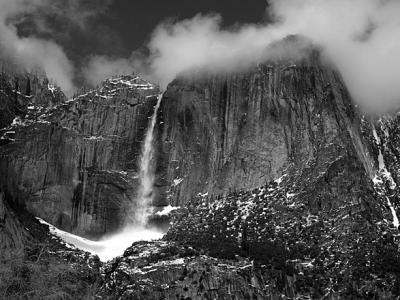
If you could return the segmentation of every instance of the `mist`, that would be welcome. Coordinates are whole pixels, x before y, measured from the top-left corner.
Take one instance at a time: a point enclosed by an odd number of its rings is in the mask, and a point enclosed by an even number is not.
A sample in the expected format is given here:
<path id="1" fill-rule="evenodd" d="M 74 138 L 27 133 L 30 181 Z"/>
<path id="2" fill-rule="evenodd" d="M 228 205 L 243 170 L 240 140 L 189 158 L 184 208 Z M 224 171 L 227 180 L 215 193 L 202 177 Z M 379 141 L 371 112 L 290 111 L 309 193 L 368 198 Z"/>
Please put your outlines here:
<path id="1" fill-rule="evenodd" d="M 60 20 L 66 28 L 69 23 L 82 29 L 86 26 L 86 22 L 93 16 L 99 13 L 102 9 L 106 8 L 110 1 L 103 1 L 102 5 L 98 5 L 94 1 L 74 0 L 65 1 L 61 0 L 0 0 L 0 55 L 3 60 L 11 62 L 22 70 L 30 72 L 44 72 L 48 78 L 58 85 L 67 95 L 73 93 L 76 88 L 74 84 L 74 80 L 76 68 L 73 63 L 68 57 L 63 47 L 54 41 L 53 37 L 57 35 L 57 30 L 54 25 L 54 20 Z M 22 34 L 20 28 L 24 26 L 30 29 L 29 34 Z M 48 39 L 37 37 L 41 35 L 48 35 Z"/>
<path id="2" fill-rule="evenodd" d="M 85 59 L 84 65 L 76 65 L 68 56 L 63 46 L 55 41 L 56 31 L 45 17 L 51 15 L 84 29 L 87 21 L 94 16 L 106 10 L 111 0 L 104 1 L 102 5 L 95 5 L 95 1 L 72 0 L 67 2 L 58 0 L 0 0 L 0 53 L 2 58 L 11 61 L 27 71 L 43 70 L 49 78 L 61 87 L 63 91 L 69 95 L 76 89 L 77 76 L 85 78 L 85 83 L 94 86 L 110 76 L 130 73 L 135 71 L 164 88 L 179 74 L 187 70 L 222 72 L 230 72 L 239 71 L 267 60 L 277 53 L 271 50 L 270 45 L 290 35 L 301 35 L 312 44 L 320 48 L 324 57 L 339 70 L 353 98 L 363 109 L 371 112 L 380 113 L 395 109 L 400 106 L 400 83 L 398 77 L 400 70 L 400 38 L 398 34 L 400 27 L 400 2 L 396 0 L 270 0 L 266 13 L 270 17 L 268 22 L 261 22 L 257 24 L 239 24 L 229 27 L 224 26 L 222 17 L 216 14 L 200 15 L 178 22 L 168 20 L 158 25 L 154 30 L 145 46 L 144 54 L 135 50 L 130 57 L 111 57 L 94 53 Z M 28 19 L 35 25 L 36 32 L 22 35 L 18 27 Z M 300 55 L 303 45 L 295 45 L 290 53 Z M 42 32 L 50 38 L 43 38 Z"/>
<path id="3" fill-rule="evenodd" d="M 101 261 L 106 262 L 118 256 L 122 256 L 126 249 L 132 245 L 132 243 L 139 241 L 149 241 L 161 239 L 165 233 L 155 228 L 147 228 L 132 226 L 127 226 L 115 234 L 103 236 L 100 240 L 96 241 L 84 238 L 59 229 L 39 218 L 37 218 L 40 223 L 48 226 L 51 233 L 57 236 L 68 244 L 90 253 L 97 255 Z"/>
<path id="4" fill-rule="evenodd" d="M 366 110 L 379 113 L 398 108 L 400 103 L 400 80 L 398 75 L 400 71 L 400 38 L 398 34 L 400 27 L 400 2 L 395 0 L 325 0 L 321 1 L 304 0 L 300 1 L 288 0 L 272 1 L 274 14 L 281 22 L 280 27 L 284 28 L 286 32 L 290 32 L 306 36 L 316 44 L 322 47 L 325 56 L 329 58 L 340 71 L 349 90 L 355 100 Z"/>
<path id="5" fill-rule="evenodd" d="M 130 74 L 134 70 L 147 70 L 142 66 L 137 64 L 135 59 L 113 58 L 103 55 L 95 55 L 89 58 L 87 63 L 82 69 L 82 73 L 88 84 L 95 86 L 105 79 L 109 78 L 115 75 L 119 75 Z"/>
<path id="6" fill-rule="evenodd" d="M 155 82 L 159 83 L 163 88 L 181 72 L 193 69 L 211 71 L 236 71 L 264 61 L 274 55 L 267 47 L 288 35 L 301 35 L 321 49 L 323 56 L 339 70 L 353 98 L 360 104 L 362 108 L 371 112 L 384 112 L 398 107 L 400 103 L 400 81 L 398 75 L 400 71 L 400 38 L 398 34 L 400 27 L 400 1 L 394 0 L 269 0 L 268 13 L 274 21 L 267 23 L 237 25 L 227 28 L 223 27 L 221 16 L 215 14 L 205 15 L 198 15 L 193 18 L 177 22 L 166 21 L 158 26 L 154 31 L 147 46 L 149 54 L 145 59 L 135 57 L 114 59 L 93 56 L 85 71 L 86 77 L 92 81 L 97 81 L 118 71 L 123 72 L 130 68 L 137 70 Z M 293 54 L 300 49 L 292 49 Z"/>

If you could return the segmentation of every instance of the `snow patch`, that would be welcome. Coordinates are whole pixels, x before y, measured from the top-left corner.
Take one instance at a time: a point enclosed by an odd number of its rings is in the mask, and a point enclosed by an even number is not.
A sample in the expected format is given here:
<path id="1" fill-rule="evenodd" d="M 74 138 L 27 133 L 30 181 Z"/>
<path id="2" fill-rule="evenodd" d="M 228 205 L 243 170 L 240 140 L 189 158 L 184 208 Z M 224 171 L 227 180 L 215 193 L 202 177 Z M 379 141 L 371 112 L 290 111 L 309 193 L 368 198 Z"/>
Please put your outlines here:
<path id="1" fill-rule="evenodd" d="M 396 188 L 396 184 L 392 177 L 391 173 L 388 171 L 385 164 L 383 155 L 381 150 L 382 144 L 381 145 L 381 140 L 378 135 L 374 126 L 373 131 L 373 135 L 376 141 L 379 151 L 378 157 L 379 169 L 380 173 L 390 182 L 390 188 L 392 189 Z"/>
<path id="2" fill-rule="evenodd" d="M 83 138 L 85 140 L 104 140 L 106 139 L 102 136 L 92 136 Z"/>
<path id="3" fill-rule="evenodd" d="M 171 265 L 181 265 L 185 263 L 185 262 L 184 258 L 179 258 L 174 260 L 168 261 L 167 260 L 166 264 Z"/>
<path id="4" fill-rule="evenodd" d="M 173 211 L 178 209 L 181 207 L 174 207 L 170 205 L 166 206 L 162 209 L 162 210 L 155 213 L 155 215 L 160 216 L 164 216 L 168 215 Z"/>
<path id="5" fill-rule="evenodd" d="M 279 185 L 287 175 L 286 174 L 284 175 L 279 178 L 273 181 L 275 182 Z"/>
<path id="6" fill-rule="evenodd" d="M 53 94 L 54 97 L 56 90 L 57 90 L 55 86 L 49 83 L 48 84 L 48 90 L 52 92 L 51 93 Z"/>
<path id="7" fill-rule="evenodd" d="M 203 193 L 199 193 L 196 195 L 200 197 L 203 198 L 208 196 L 208 192 L 205 193 L 201 194 Z"/>
<path id="8" fill-rule="evenodd" d="M 176 178 L 178 179 L 174 179 L 173 182 L 173 186 L 176 186 L 180 184 L 183 180 L 183 178 Z"/>
<path id="9" fill-rule="evenodd" d="M 391 211 L 393 218 L 393 222 L 394 228 L 395 226 L 398 230 L 399 224 L 399 220 L 397 216 L 396 211 L 391 202 L 390 201 L 389 197 L 386 197 L 388 205 Z"/>
<path id="10" fill-rule="evenodd" d="M 390 189 L 395 189 L 397 185 L 396 184 L 391 174 L 387 169 L 385 164 L 383 155 L 381 149 L 382 146 L 381 141 L 376 131 L 375 126 L 373 129 L 373 135 L 376 141 L 379 151 L 378 159 L 379 167 L 379 173 L 390 182 Z M 387 200 L 387 203 L 389 207 L 392 214 L 394 227 L 399 228 L 399 220 L 397 216 L 396 211 L 389 198 L 389 197 L 385 196 Z M 383 183 L 383 181 L 379 178 L 378 174 L 373 178 L 373 182 L 375 186 Z M 385 136 L 389 133 L 385 130 L 384 132 Z M 383 194 L 381 193 L 377 192 L 380 194 Z"/>

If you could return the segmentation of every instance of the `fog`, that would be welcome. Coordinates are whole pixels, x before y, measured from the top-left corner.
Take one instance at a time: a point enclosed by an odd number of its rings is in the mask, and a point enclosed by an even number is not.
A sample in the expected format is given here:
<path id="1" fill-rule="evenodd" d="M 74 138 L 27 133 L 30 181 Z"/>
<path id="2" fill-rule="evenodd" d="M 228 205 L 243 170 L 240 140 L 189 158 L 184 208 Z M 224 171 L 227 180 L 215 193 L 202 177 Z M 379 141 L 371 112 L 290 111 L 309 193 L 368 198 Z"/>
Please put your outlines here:
<path id="1" fill-rule="evenodd" d="M 400 1 L 394 0 L 270 0 L 268 8 L 269 21 L 256 24 L 239 24 L 229 27 L 224 27 L 221 16 L 214 14 L 196 16 L 192 18 L 177 22 L 166 21 L 156 27 L 151 35 L 144 55 L 135 50 L 130 57 L 110 57 L 93 54 L 87 58 L 85 65 L 75 66 L 67 56 L 62 46 L 57 44 L 54 40 L 38 38 L 35 34 L 23 35 L 18 31 L 18 25 L 31 15 L 38 31 L 52 33 L 53 29 L 43 16 L 50 14 L 63 17 L 68 21 L 83 28 L 87 20 L 99 10 L 86 7 L 83 0 L 64 1 L 56 0 L 0 0 L 0 49 L 2 56 L 13 61 L 28 70 L 40 68 L 67 93 L 74 90 L 74 75 L 81 74 L 92 85 L 96 85 L 106 78 L 114 75 L 130 73 L 134 70 L 140 72 L 147 78 L 164 87 L 181 72 L 194 69 L 212 71 L 236 71 L 264 61 L 272 56 L 269 45 L 289 35 L 295 34 L 303 36 L 322 49 L 324 57 L 339 69 L 353 97 L 364 109 L 378 113 L 400 107 L 400 82 L 398 74 L 400 70 Z M 112 0 L 106 0 L 104 5 L 98 6 L 105 9 Z"/>
<path id="2" fill-rule="evenodd" d="M 364 108 L 374 112 L 382 112 L 398 107 L 400 103 L 400 80 L 398 75 L 400 71 L 400 17 L 400 1 L 394 0 L 310 0 L 281 0 L 272 2 L 275 14 L 281 21 L 281 26 L 287 31 L 301 34 L 309 38 L 316 44 L 322 46 L 325 54 L 339 69 L 352 95 Z"/>
<path id="3" fill-rule="evenodd" d="M 375 112 L 381 112 L 398 107 L 400 103 L 400 80 L 398 74 L 400 70 L 400 6 L 400 1 L 394 0 L 271 0 L 268 11 L 274 21 L 267 23 L 238 25 L 228 28 L 222 26 L 222 19 L 218 14 L 198 15 L 193 18 L 177 22 L 164 22 L 155 29 L 147 46 L 150 54 L 145 58 L 137 59 L 136 53 L 129 58 L 109 59 L 93 56 L 86 73 L 87 77 L 99 79 L 109 75 L 118 70 L 125 71 L 128 65 L 159 83 L 164 87 L 178 74 L 185 70 L 198 69 L 217 71 L 235 71 L 267 59 L 272 55 L 267 49 L 269 45 L 291 34 L 296 34 L 306 37 L 316 46 L 322 49 L 323 55 L 339 69 L 354 99 L 365 109 Z M 123 66 L 120 70 L 117 66 Z"/>
<path id="4" fill-rule="evenodd" d="M 57 35 L 57 29 L 54 28 L 54 20 L 58 19 L 65 23 L 73 24 L 80 28 L 84 28 L 87 20 L 92 16 L 97 14 L 108 5 L 110 1 L 106 0 L 100 5 L 95 5 L 94 1 L 76 0 L 0 0 L 0 53 L 3 60 L 12 62 L 15 65 L 24 70 L 31 72 L 42 71 L 66 93 L 71 94 L 76 88 L 74 85 L 75 67 L 73 63 L 67 56 L 63 47 L 50 38 L 47 39 L 39 38 L 38 35 L 45 34 L 51 37 Z M 24 22 L 29 25 L 26 27 L 35 28 L 28 34 L 22 34 L 19 29 Z"/>

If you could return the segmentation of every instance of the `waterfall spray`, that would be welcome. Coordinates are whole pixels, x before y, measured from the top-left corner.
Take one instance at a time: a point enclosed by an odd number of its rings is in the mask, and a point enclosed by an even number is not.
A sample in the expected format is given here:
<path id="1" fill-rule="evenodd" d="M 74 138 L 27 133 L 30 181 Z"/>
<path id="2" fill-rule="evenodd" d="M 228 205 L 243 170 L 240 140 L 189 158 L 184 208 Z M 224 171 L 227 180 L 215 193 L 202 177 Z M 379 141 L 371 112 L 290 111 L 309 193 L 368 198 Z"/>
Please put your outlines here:
<path id="1" fill-rule="evenodd" d="M 158 112 L 162 98 L 162 94 L 160 94 L 152 116 L 145 136 L 145 140 L 142 146 L 142 150 L 139 162 L 139 179 L 140 185 L 136 201 L 136 208 L 134 218 L 135 225 L 143 227 L 147 224 L 147 219 L 151 212 L 150 209 L 154 196 L 155 167 L 153 162 L 155 152 L 153 143 L 154 137 L 154 131 Z"/>

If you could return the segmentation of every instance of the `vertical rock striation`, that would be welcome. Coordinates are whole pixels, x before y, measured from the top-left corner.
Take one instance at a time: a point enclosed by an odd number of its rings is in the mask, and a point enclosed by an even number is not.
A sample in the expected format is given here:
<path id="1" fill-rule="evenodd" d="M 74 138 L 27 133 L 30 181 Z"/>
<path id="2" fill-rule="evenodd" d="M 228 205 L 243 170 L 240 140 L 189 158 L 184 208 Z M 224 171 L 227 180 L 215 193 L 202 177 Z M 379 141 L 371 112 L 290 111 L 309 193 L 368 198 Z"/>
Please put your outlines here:
<path id="1" fill-rule="evenodd" d="M 97 236 L 117 229 L 125 220 L 127 208 L 137 192 L 137 164 L 148 121 L 153 112 L 159 92 L 157 87 L 137 77 L 126 76 L 105 81 L 99 89 L 87 92 L 70 100 L 62 102 L 54 106 L 40 106 L 28 107 L 28 114 L 25 118 L 15 120 L 12 126 L 4 130 L 3 139 L 8 142 L 1 147 L 0 171 L 7 176 L 1 177 L 1 185 L 16 203 L 26 206 L 30 212 L 63 229 L 87 236 Z"/>
<path id="2" fill-rule="evenodd" d="M 369 176 L 373 177 L 373 167 L 360 137 L 359 120 L 348 93 L 338 73 L 322 64 L 318 51 L 310 50 L 309 56 L 300 60 L 278 60 L 256 66 L 247 72 L 227 75 L 191 76 L 182 76 L 171 83 L 166 91 L 161 109 L 164 123 L 160 129 L 163 144 L 160 148 L 161 165 L 166 168 L 167 172 L 165 180 L 169 186 L 168 196 L 175 205 L 183 205 L 190 199 L 201 193 L 210 197 L 244 189 L 253 189 L 281 176 L 289 169 L 300 170 L 304 169 L 310 161 L 324 154 L 329 147 L 341 148 L 336 155 L 349 151 L 359 158 Z"/>

